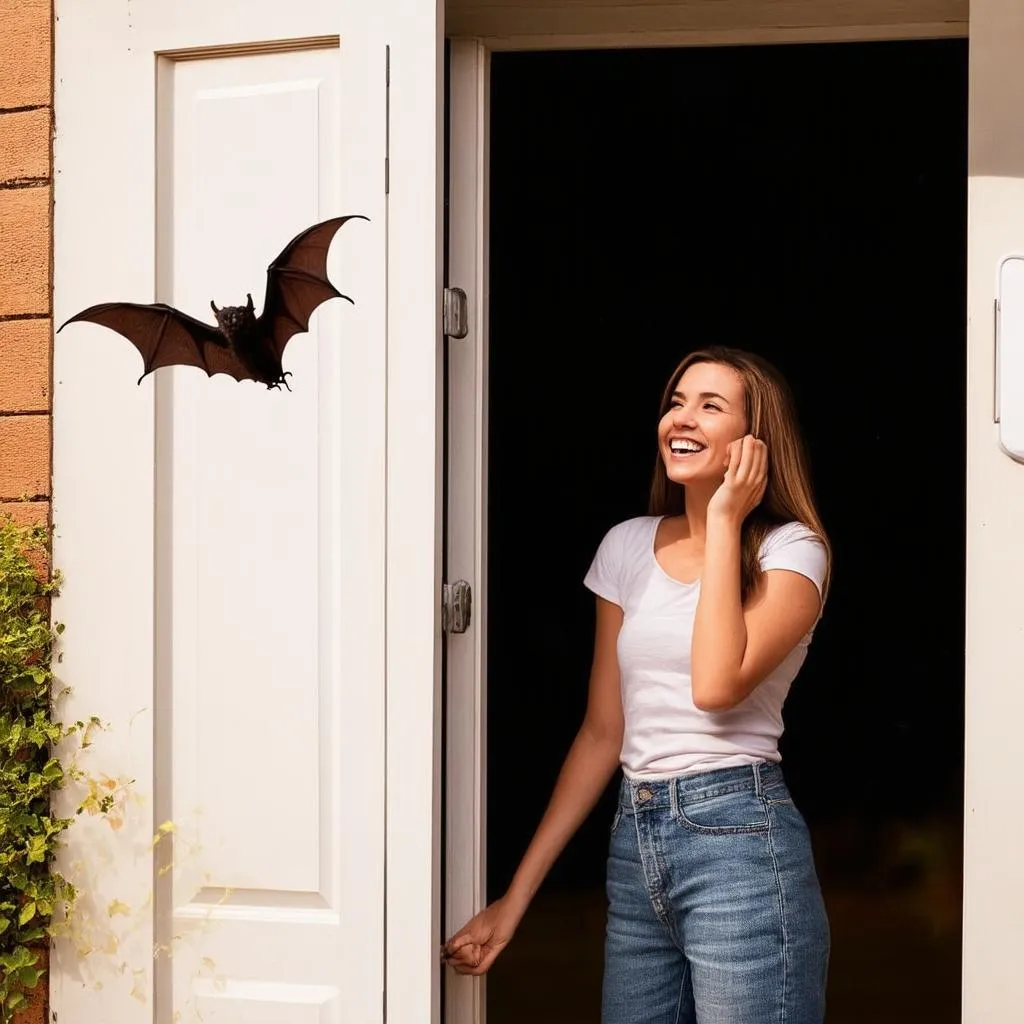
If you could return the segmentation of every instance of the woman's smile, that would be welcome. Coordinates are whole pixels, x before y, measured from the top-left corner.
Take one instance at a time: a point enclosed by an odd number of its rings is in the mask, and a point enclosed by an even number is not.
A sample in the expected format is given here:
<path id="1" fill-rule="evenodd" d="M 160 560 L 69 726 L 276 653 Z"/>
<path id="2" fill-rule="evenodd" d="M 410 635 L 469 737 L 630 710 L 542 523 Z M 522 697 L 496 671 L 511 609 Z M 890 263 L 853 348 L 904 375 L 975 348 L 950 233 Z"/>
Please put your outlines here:
<path id="1" fill-rule="evenodd" d="M 689 459 L 707 450 L 707 444 L 694 438 L 670 436 L 668 441 L 670 456 L 674 459 Z"/>

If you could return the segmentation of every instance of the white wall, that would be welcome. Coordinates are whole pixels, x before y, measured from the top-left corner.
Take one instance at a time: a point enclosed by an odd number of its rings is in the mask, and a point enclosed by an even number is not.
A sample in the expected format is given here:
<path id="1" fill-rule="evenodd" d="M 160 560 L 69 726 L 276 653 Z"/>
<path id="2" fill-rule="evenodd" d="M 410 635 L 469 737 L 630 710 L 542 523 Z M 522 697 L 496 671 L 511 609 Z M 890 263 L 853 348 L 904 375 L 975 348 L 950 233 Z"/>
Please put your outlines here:
<path id="1" fill-rule="evenodd" d="M 1000 1024 L 1021 1019 L 1024 979 L 1020 964 L 1024 943 L 1024 887 L 1019 870 L 1024 854 L 1024 791 L 1018 779 L 1021 723 L 1024 719 L 1024 553 L 1024 469 L 999 452 L 993 416 L 993 381 L 995 270 L 998 258 L 1010 250 L 1024 251 L 1024 5 L 1020 0 L 971 0 L 971 45 L 969 178 L 968 491 L 965 934 L 964 945 L 964 1024 Z M 938 416 L 924 432 L 927 437 L 942 432 L 941 412 L 922 406 L 922 417 Z"/>

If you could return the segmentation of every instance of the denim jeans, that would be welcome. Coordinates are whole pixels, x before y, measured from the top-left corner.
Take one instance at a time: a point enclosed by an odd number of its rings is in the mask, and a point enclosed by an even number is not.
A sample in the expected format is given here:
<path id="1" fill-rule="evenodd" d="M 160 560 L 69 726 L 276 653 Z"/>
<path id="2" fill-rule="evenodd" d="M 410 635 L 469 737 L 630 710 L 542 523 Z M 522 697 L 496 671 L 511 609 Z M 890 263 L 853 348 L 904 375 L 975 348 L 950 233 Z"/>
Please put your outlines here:
<path id="1" fill-rule="evenodd" d="M 830 931 L 804 819 L 793 803 L 778 764 L 764 763 L 692 773 L 657 781 L 623 779 L 612 829 L 607 877 L 609 907 L 605 951 L 602 1024 L 823 1024 Z"/>

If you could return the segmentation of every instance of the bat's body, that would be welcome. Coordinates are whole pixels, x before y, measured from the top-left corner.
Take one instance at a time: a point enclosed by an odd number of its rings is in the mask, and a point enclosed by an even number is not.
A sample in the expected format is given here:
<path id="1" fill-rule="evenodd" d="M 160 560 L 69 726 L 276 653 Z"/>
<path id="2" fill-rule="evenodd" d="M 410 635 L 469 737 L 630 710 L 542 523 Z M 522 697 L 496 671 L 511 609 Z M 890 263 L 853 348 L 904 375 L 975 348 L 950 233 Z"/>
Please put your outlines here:
<path id="1" fill-rule="evenodd" d="M 287 388 L 286 375 L 272 347 L 265 344 L 265 331 L 255 314 L 252 298 L 249 293 L 246 306 L 217 308 L 212 300 L 211 305 L 220 331 L 228 348 L 256 381 L 264 383 L 270 388 L 284 384 Z"/>
<path id="2" fill-rule="evenodd" d="M 255 380 L 271 388 L 288 387 L 282 364 L 283 350 L 293 335 L 307 331 L 311 314 L 323 301 L 335 297 L 353 300 L 337 291 L 326 275 L 326 258 L 335 232 L 352 217 L 339 217 L 316 224 L 297 235 L 268 267 L 266 294 L 262 313 L 256 317 L 251 293 L 245 306 L 218 307 L 210 301 L 217 323 L 216 327 L 195 319 L 166 304 L 105 303 L 83 310 L 60 326 L 77 321 L 93 321 L 116 331 L 133 343 L 143 356 L 144 371 L 138 382 L 160 366 L 187 365 L 203 368 L 209 376 L 222 372 L 238 380 Z"/>

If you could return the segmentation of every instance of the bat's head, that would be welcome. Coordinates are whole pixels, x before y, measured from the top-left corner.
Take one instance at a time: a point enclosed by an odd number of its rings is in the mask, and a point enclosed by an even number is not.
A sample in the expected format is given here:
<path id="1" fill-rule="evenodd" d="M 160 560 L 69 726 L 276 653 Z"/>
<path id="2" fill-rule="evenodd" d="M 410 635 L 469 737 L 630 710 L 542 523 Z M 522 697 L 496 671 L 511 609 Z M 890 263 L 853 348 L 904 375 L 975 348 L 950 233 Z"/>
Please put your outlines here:
<path id="1" fill-rule="evenodd" d="M 247 306 L 230 306 L 218 308 L 212 300 L 211 307 L 215 315 L 218 326 L 223 333 L 230 337 L 242 330 L 254 320 L 254 309 L 251 296 L 248 296 Z"/>

